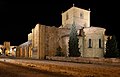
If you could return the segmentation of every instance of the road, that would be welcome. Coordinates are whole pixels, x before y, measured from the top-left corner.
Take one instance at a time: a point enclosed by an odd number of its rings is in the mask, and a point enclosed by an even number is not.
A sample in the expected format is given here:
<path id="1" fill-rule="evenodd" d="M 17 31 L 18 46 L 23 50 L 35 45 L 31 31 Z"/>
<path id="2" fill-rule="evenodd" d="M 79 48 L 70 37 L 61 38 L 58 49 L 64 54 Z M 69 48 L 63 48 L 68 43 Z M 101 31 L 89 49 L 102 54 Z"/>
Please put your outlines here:
<path id="1" fill-rule="evenodd" d="M 58 73 L 52 73 L 44 71 L 37 70 L 40 69 L 42 69 L 44 66 L 44 69 L 53 70 L 54 72 L 58 71 L 58 69 L 61 71 L 65 72 L 69 71 L 68 72 L 75 74 L 73 75 L 77 74 L 76 75 L 75 77 L 120 77 L 120 64 L 112 65 L 113 64 L 107 65 L 101 64 L 103 65 L 97 64 L 91 64 L 75 63 L 65 62 L 53 61 L 43 60 L 39 60 L 23 59 L 12 59 L 0 58 L 0 77 L 71 77 L 73 76 L 68 76 L 62 75 Z M 30 66 L 30 69 L 29 66 L 30 64 L 33 64 L 31 65 L 36 67 L 32 67 Z M 27 66 L 29 67 L 21 67 L 23 66 Z M 32 69 L 33 68 L 39 68 L 37 69 Z M 9 63 L 13 63 L 14 64 L 9 64 Z M 21 66 L 17 66 L 19 65 L 23 65 Z M 15 64 L 16 64 L 18 65 L 14 65 Z M 63 71 L 66 70 L 68 71 Z M 4 75 L 6 76 L 1 76 Z M 57 69 L 56 67 L 57 65 Z M 50 68 L 47 68 L 48 67 Z"/>
<path id="2" fill-rule="evenodd" d="M 56 73 L 52 73 L 48 72 L 35 69 L 34 69 L 27 67 L 20 66 L 13 64 L 4 62 L 0 62 L 0 77 L 65 77 L 67 76 Z"/>

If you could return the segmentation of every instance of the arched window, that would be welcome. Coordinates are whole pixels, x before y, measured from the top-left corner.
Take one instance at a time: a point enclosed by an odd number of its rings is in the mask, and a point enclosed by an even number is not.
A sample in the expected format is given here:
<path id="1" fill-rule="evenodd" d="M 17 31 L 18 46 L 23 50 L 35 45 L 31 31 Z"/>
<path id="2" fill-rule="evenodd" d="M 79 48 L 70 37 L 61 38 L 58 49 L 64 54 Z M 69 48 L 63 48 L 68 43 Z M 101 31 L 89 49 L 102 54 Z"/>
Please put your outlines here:
<path id="1" fill-rule="evenodd" d="M 99 39 L 99 48 L 101 48 L 101 39 Z"/>
<path id="2" fill-rule="evenodd" d="M 69 16 L 68 17 L 68 13 L 66 13 L 66 20 L 68 20 Z"/>
<path id="3" fill-rule="evenodd" d="M 80 12 L 80 18 L 83 19 L 84 17 L 83 12 Z"/>
<path id="4" fill-rule="evenodd" d="M 89 46 L 87 47 L 92 48 L 92 41 L 93 40 L 89 39 Z"/>

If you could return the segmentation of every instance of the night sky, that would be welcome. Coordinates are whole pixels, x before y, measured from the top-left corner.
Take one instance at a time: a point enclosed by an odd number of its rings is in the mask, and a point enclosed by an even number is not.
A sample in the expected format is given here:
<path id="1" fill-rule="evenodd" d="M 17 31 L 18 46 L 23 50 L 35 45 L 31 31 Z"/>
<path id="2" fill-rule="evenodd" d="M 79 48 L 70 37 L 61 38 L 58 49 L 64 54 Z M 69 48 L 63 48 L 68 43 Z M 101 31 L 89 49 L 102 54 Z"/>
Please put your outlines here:
<path id="1" fill-rule="evenodd" d="M 90 7 L 91 11 L 91 26 L 100 27 L 106 28 L 106 35 L 113 35 L 113 33 L 116 37 L 119 45 L 120 38 L 119 33 L 119 13 L 118 1 L 116 0 L 107 0 L 107 2 L 103 2 L 106 0 L 41 0 L 37 1 L 33 0 L 33 1 L 27 0 L 29 1 L 23 0 L 24 1 L 20 0 L 13 1 L 9 0 L 9 1 L 4 0 L 0 0 L 0 44 L 3 44 L 4 41 L 10 41 L 11 43 L 11 45 L 19 45 L 27 41 L 27 36 L 35 26 L 38 23 L 49 26 L 54 26 L 59 27 L 61 24 L 61 13 L 72 7 L 73 3 L 74 3 L 76 7 L 79 7 L 88 10 Z"/>

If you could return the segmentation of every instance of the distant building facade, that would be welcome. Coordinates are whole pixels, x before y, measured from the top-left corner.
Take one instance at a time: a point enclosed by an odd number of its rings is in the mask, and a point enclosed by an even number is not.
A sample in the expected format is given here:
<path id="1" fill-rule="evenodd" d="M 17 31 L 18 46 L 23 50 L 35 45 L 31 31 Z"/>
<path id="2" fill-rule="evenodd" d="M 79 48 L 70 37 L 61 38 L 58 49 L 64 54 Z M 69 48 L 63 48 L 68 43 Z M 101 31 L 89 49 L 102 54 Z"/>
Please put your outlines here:
<path id="1" fill-rule="evenodd" d="M 6 41 L 4 43 L 4 50 L 6 55 L 9 55 L 10 51 L 10 42 Z"/>
<path id="2" fill-rule="evenodd" d="M 16 54 L 16 50 L 17 46 L 11 46 L 9 41 L 5 41 L 2 46 L 1 44 L 0 47 L 0 55 L 9 56 L 14 56 L 15 58 Z"/>
<path id="3" fill-rule="evenodd" d="M 38 59 L 44 59 L 46 55 L 47 56 L 55 56 L 56 54 L 56 49 L 60 46 L 62 49 L 61 53 L 62 52 L 63 52 L 65 56 L 69 56 L 68 46 L 70 30 L 70 29 L 74 22 L 78 33 L 79 42 L 79 46 L 80 50 L 79 50 L 81 53 L 81 57 L 103 57 L 105 49 L 105 45 L 106 39 L 105 33 L 106 29 L 98 27 L 90 27 L 90 10 L 86 10 L 76 7 L 72 6 L 74 7 L 72 7 L 63 13 L 62 14 L 62 25 L 58 28 L 53 26 L 53 27 L 43 25 L 39 24 L 36 25 L 34 29 L 32 29 L 32 33 L 28 34 L 28 40 L 27 42 L 22 44 L 17 48 L 17 52 L 16 56 L 19 57 L 33 58 Z"/>

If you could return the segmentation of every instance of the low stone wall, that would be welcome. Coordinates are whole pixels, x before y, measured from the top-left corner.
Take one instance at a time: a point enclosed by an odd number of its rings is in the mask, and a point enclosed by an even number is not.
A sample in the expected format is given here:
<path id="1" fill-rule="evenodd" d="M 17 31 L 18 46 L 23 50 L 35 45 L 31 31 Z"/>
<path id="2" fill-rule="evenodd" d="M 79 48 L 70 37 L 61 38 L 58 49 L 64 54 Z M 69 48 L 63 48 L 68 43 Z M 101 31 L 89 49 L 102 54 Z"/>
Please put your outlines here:
<path id="1" fill-rule="evenodd" d="M 89 58 L 75 57 L 54 57 L 46 56 L 46 59 L 49 60 L 63 61 L 67 62 L 71 62 L 84 63 L 90 63 L 103 64 L 111 63 L 112 64 L 116 63 L 117 65 L 119 63 L 120 65 L 120 59 L 116 58 Z"/>

